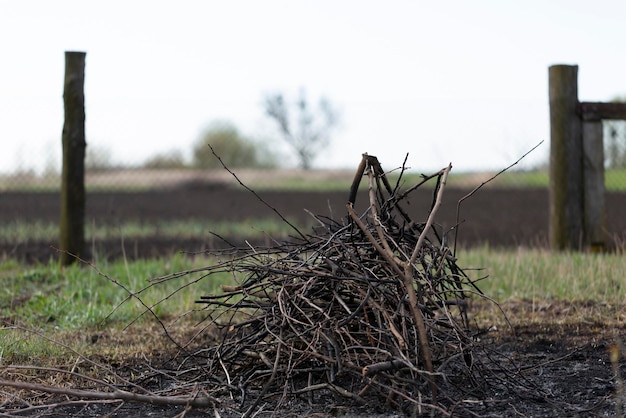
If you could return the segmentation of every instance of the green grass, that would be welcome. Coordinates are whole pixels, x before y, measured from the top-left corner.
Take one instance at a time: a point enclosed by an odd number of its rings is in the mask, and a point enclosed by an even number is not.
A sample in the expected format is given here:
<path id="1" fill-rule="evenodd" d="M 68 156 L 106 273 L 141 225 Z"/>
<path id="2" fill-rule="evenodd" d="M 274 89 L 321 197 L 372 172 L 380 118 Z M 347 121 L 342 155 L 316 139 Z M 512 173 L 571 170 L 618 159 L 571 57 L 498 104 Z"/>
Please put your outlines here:
<path id="1" fill-rule="evenodd" d="M 325 192 L 337 191 L 348 192 L 354 178 L 354 172 L 347 171 L 335 177 L 327 177 L 319 178 L 315 176 L 311 176 L 306 172 L 289 176 L 278 176 L 270 181 L 262 176 L 259 180 L 253 179 L 245 182 L 247 186 L 254 190 L 302 191 Z M 488 185 L 492 187 L 537 188 L 549 188 L 549 170 L 510 170 L 501 174 Z M 457 187 L 474 188 L 497 173 L 495 172 L 456 172 L 453 168 L 449 177 L 449 185 Z M 607 191 L 626 191 L 626 168 L 605 170 L 605 186 Z M 414 170 L 409 170 L 402 174 L 401 187 L 410 187 L 421 182 L 423 174 L 429 176 L 435 172 L 418 172 Z M 399 169 L 387 173 L 387 178 L 393 187 L 399 178 Z M 368 178 L 362 178 L 360 184 L 360 190 L 368 189 Z M 434 187 L 436 183 L 435 179 L 431 179 L 423 187 Z"/>
<path id="2" fill-rule="evenodd" d="M 247 186 L 257 191 L 267 190 L 290 191 L 316 191 L 320 192 L 341 191 L 348 192 L 354 176 L 354 171 L 346 170 L 339 172 L 332 172 L 331 176 L 323 170 L 309 172 L 297 171 L 290 173 L 267 175 L 262 169 L 257 176 L 248 174 L 244 182 Z M 547 188 L 549 184 L 549 174 L 547 169 L 533 170 L 516 170 L 512 169 L 501 174 L 493 181 L 489 183 L 491 187 Z M 4 190 L 27 191 L 53 191 L 59 189 L 59 180 L 55 178 L 51 181 L 28 176 L 16 178 L 11 180 L 0 176 L 0 189 Z M 160 184 L 131 184 L 131 182 L 143 174 L 139 170 L 133 178 L 123 179 L 116 179 L 110 184 L 86 185 L 88 191 L 124 190 L 136 192 L 153 188 Z M 472 188 L 478 186 L 481 182 L 493 176 L 496 172 L 458 172 L 453 168 L 449 178 L 449 185 Z M 607 191 L 626 191 L 626 168 L 620 169 L 609 169 L 605 171 L 605 186 Z M 411 186 L 421 181 L 421 173 L 414 170 L 409 170 L 403 174 L 403 185 Z M 399 170 L 393 170 L 387 174 L 390 181 L 393 185 L 398 178 Z M 367 180 L 363 178 L 360 185 L 362 189 L 367 188 Z M 433 187 L 435 182 L 430 180 L 426 187 Z M 426 172 L 422 173 L 430 176 L 433 172 Z M 232 179 L 230 185 L 237 187 Z M 393 167 L 384 167 L 388 169 Z"/>
<path id="3" fill-rule="evenodd" d="M 134 293 L 146 287 L 150 279 L 196 267 L 209 265 L 212 261 L 203 257 L 190 258 L 178 254 L 160 259 L 141 260 L 126 263 L 122 261 L 98 264 L 97 269 L 83 264 L 75 264 L 62 269 L 57 262 L 26 267 L 12 260 L 6 260 L 0 263 L 0 318 L 5 327 L 0 330 L 0 359 L 21 356 L 47 355 L 58 351 L 55 345 L 32 336 L 25 336 L 23 332 L 16 332 L 15 328 L 40 330 L 44 334 L 58 337 L 70 332 L 81 334 L 109 328 L 120 329 L 137 319 L 139 326 L 152 318 L 148 315 L 139 316 L 147 309 L 135 298 L 124 301 L 130 295 L 124 288 Z M 217 273 L 177 293 L 172 294 L 186 283 L 201 279 L 203 273 L 195 273 L 181 278 L 165 281 L 142 292 L 139 296 L 147 306 L 154 306 L 153 310 L 161 319 L 174 318 L 200 307 L 193 302 L 201 295 L 217 292 L 222 283 L 232 283 L 234 279 L 230 273 Z M 190 314 L 190 319 L 200 320 L 201 313 Z M 165 302 L 156 304 L 166 298 Z"/>
<path id="4" fill-rule="evenodd" d="M 476 248 L 460 252 L 458 264 L 475 278 L 485 275 L 490 276 L 479 282 L 479 287 L 488 295 L 498 300 L 516 299 L 545 300 L 595 301 L 618 305 L 626 299 L 626 285 L 623 280 L 626 275 L 626 267 L 623 254 L 597 254 L 573 252 L 552 252 L 545 250 L 520 248 L 516 250 L 491 250 L 487 248 Z M 485 268 L 480 271 L 471 271 L 477 267 Z"/>
<path id="5" fill-rule="evenodd" d="M 517 171 L 507 171 L 499 175 L 493 182 L 493 186 L 502 187 L 539 188 L 547 189 L 550 185 L 550 175 L 547 170 Z M 607 192 L 622 192 L 626 191 L 626 168 L 614 169 L 606 170 L 604 174 L 604 186 Z M 463 181 L 463 178 L 470 175 L 467 173 L 462 173 L 458 175 L 458 181 Z"/>
<path id="6" fill-rule="evenodd" d="M 4 320 L 32 327 L 55 327 L 65 329 L 102 326 L 108 322 L 123 324 L 135 318 L 144 308 L 135 300 L 125 303 L 105 322 L 107 315 L 128 296 L 127 292 L 112 281 L 117 281 L 131 291 L 136 291 L 148 285 L 148 279 L 212 264 L 216 261 L 207 257 L 188 257 L 178 254 L 167 257 L 129 262 L 105 262 L 94 268 L 79 263 L 63 269 L 55 262 L 26 267 L 10 259 L 0 263 L 0 315 Z M 626 267 L 621 254 L 555 253 L 543 250 L 522 249 L 514 250 L 495 250 L 487 248 L 478 248 L 458 252 L 458 264 L 474 278 L 489 275 L 487 279 L 479 281 L 479 286 L 486 294 L 498 300 L 517 299 L 593 300 L 617 304 L 626 299 L 626 287 L 623 283 Z M 216 292 L 222 283 L 233 283 L 231 274 L 219 273 L 181 292 L 156 308 L 158 315 L 175 316 L 193 308 L 198 295 Z M 167 296 L 184 283 L 199 278 L 197 274 L 156 285 L 140 295 L 148 303 L 153 303 Z"/>
<path id="7" fill-rule="evenodd" d="M 605 173 L 605 187 L 607 191 L 622 192 L 626 191 L 626 168 L 622 169 L 617 169 L 607 170 Z"/>
<path id="8" fill-rule="evenodd" d="M 146 288 L 150 279 L 209 265 L 217 261 L 208 257 L 191 257 L 177 254 L 167 257 L 129 262 L 104 262 L 95 267 L 77 264 L 62 269 L 56 261 L 27 267 L 11 259 L 0 262 L 0 318 L 4 326 L 0 330 L 0 363 L 33 361 L 37 362 L 52 358 L 62 359 L 68 352 L 46 338 L 67 342 L 86 350 L 99 349 L 89 345 L 89 335 L 106 330 L 114 330 L 119 335 L 124 327 L 137 319 L 133 329 L 139 330 L 156 325 L 151 315 L 140 316 L 147 309 L 134 298 L 124 302 L 129 293 L 122 286 L 133 292 Z M 622 254 L 558 253 L 535 249 L 501 250 L 485 247 L 458 251 L 458 264 L 473 279 L 489 276 L 478 283 L 479 288 L 488 296 L 499 302 L 514 300 L 530 300 L 537 303 L 544 301 L 598 302 L 621 310 L 626 299 L 626 267 Z M 219 293 L 221 284 L 232 284 L 235 280 L 231 273 L 223 272 L 203 278 L 201 272 L 166 281 L 140 292 L 141 300 L 150 307 L 165 321 L 173 320 L 183 314 L 194 323 L 203 317 L 194 301 L 201 295 Z M 119 345 L 111 355 L 118 356 L 123 348 Z M 197 282 L 174 293 L 186 283 Z M 145 345 L 145 341 L 136 342 L 136 348 Z M 160 336 L 158 326 L 152 338 Z M 38 330 L 40 336 L 24 330 Z"/>
<path id="9" fill-rule="evenodd" d="M 549 173 L 545 170 L 537 170 L 535 171 L 508 171 L 501 174 L 495 179 L 493 181 L 493 186 L 502 187 L 529 188 L 549 188 Z"/>
<path id="10" fill-rule="evenodd" d="M 96 241 L 106 239 L 162 237 L 190 238 L 201 236 L 209 236 L 211 232 L 225 237 L 244 236 L 250 239 L 261 238 L 268 235 L 276 237 L 284 236 L 295 233 L 282 219 L 255 219 L 253 223 L 245 220 L 237 222 L 220 222 L 200 220 L 167 220 L 152 222 L 136 222 L 132 221 L 119 225 L 87 223 L 85 234 L 87 241 Z M 0 223 L 0 241 L 12 243 L 26 243 L 30 241 L 51 242 L 58 242 L 59 230 L 58 223 L 43 221 L 28 222 L 24 221 L 13 221 L 5 223 Z M 310 230 L 311 225 L 301 225 L 294 221 L 289 221 L 304 232 Z"/>
<path id="11" fill-rule="evenodd" d="M 17 321 L 22 325 L 38 327 L 50 326 L 68 329 L 84 327 L 98 327 L 109 321 L 123 323 L 133 320 L 145 308 L 135 299 L 121 305 L 109 319 L 105 318 L 129 295 L 125 289 L 135 292 L 145 287 L 149 279 L 197 267 L 198 263 L 210 265 L 210 260 L 198 257 L 193 258 L 177 254 L 169 257 L 129 262 L 106 262 L 94 267 L 76 263 L 63 269 L 55 261 L 25 268 L 14 261 L 8 260 L 0 264 L 0 281 L 2 288 L 0 295 L 0 316 L 6 320 Z M 194 301 L 199 297 L 198 288 L 194 292 L 181 292 L 173 297 L 166 303 L 160 304 L 154 311 L 160 315 L 177 315 L 194 307 Z M 197 279 L 199 275 L 193 274 L 184 278 L 165 282 L 142 293 L 141 298 L 148 304 L 155 303 L 171 293 L 187 281 Z M 200 293 L 216 291 L 220 284 L 233 282 L 229 274 L 219 273 L 203 284 Z"/>

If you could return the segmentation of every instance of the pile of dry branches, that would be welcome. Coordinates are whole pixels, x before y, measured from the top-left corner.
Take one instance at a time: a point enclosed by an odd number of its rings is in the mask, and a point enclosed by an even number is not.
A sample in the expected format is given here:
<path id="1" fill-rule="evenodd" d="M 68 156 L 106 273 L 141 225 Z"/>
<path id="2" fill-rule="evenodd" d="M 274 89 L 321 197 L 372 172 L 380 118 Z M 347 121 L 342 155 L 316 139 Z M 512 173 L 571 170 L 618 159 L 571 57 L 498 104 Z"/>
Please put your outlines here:
<path id="1" fill-rule="evenodd" d="M 477 385 L 475 377 L 480 368 L 472 355 L 474 340 L 466 311 L 468 293 L 481 293 L 456 262 L 454 253 L 447 245 L 446 233 L 434 221 L 443 193 L 450 166 L 407 189 L 401 190 L 402 176 L 392 187 L 375 156 L 364 155 L 355 177 L 347 204 L 347 215 L 341 222 L 317 216 L 318 225 L 309 236 L 301 234 L 294 242 L 278 244 L 268 249 L 250 249 L 243 255 L 229 261 L 232 270 L 246 278 L 238 286 L 223 286 L 222 294 L 202 296 L 199 303 L 206 304 L 207 320 L 220 328 L 221 344 L 194 353 L 207 359 L 205 371 L 225 385 L 249 415 L 269 398 L 283 402 L 291 396 L 315 397 L 330 393 L 362 403 L 386 403 L 390 408 L 414 413 L 432 409 L 441 411 L 455 402 L 450 388 L 463 386 L 465 394 Z M 425 222 L 413 221 L 403 206 L 411 192 L 430 181 L 435 183 L 431 209 Z M 357 191 L 362 180 L 369 183 L 369 203 L 362 214 L 355 211 Z"/>

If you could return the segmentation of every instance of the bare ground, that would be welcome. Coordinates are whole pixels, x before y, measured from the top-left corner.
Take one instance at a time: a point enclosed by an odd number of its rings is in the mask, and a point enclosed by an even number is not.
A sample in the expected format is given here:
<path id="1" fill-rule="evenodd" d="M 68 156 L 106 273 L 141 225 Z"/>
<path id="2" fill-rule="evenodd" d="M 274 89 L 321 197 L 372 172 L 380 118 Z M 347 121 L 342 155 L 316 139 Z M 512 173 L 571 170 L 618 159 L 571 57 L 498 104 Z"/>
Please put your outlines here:
<path id="1" fill-rule="evenodd" d="M 472 397 L 470 388 L 456 399 L 442 399 L 441 404 L 451 416 L 606 417 L 619 415 L 617 401 L 626 402 L 624 393 L 616 397 L 626 372 L 626 362 L 623 357 L 616 363 L 611 361 L 610 350 L 626 337 L 625 308 L 592 303 L 587 304 L 560 302 L 537 304 L 530 301 L 509 301 L 501 306 L 510 321 L 510 327 L 493 306 L 482 302 L 472 307 L 476 322 L 496 329 L 485 335 L 481 345 L 485 349 L 475 352 L 476 356 L 488 356 L 491 362 L 502 367 L 502 379 L 509 386 L 503 386 L 501 382 L 483 382 L 486 397 Z M 115 333 L 104 331 L 86 337 L 92 340 L 94 354 L 90 358 L 114 369 L 117 373 L 154 393 L 170 394 L 181 381 L 175 376 L 181 372 L 179 352 L 166 344 L 157 326 L 150 326 L 142 332 L 130 331 Z M 25 406 L 18 404 L 4 405 L 6 414 L 18 416 L 66 416 L 89 417 L 178 416 L 195 417 L 206 416 L 237 417 L 242 415 L 249 403 L 242 406 L 239 391 L 220 396 L 214 406 L 200 408 L 133 402 L 106 402 L 60 396 L 36 397 L 35 401 L 45 401 L 49 408 L 31 410 L 25 415 L 18 411 Z M 270 394 L 255 417 L 277 416 L 286 417 L 307 416 L 376 417 L 413 415 L 415 411 L 395 411 L 378 402 L 361 405 L 335 394 L 323 391 L 310 398 L 304 396 L 288 398 L 278 406 L 282 393 Z M 113 354 L 107 347 L 124 344 L 132 348 L 123 358 Z M 190 329 L 171 329 L 180 338 Z M 179 389 L 178 394 L 193 393 L 192 389 Z M 195 388 L 203 394 L 202 381 Z M 206 343 L 210 343 L 211 333 L 207 332 Z M 425 417 L 432 411 L 424 411 Z"/>

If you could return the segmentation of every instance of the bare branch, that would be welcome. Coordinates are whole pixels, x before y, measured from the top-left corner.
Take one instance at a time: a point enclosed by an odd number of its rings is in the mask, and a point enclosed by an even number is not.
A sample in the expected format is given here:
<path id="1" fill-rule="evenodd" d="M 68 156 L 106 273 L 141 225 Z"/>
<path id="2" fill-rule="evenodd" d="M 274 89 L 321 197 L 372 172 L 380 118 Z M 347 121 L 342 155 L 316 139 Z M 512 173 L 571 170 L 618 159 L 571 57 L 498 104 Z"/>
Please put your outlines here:
<path id="1" fill-rule="evenodd" d="M 112 400 L 130 401 L 162 405 L 181 405 L 202 408 L 222 403 L 219 400 L 208 396 L 199 397 L 183 396 L 163 396 L 152 394 L 141 394 L 120 390 L 115 390 L 111 392 L 94 391 L 86 390 L 64 388 L 46 385 L 0 379 L 0 386 L 4 386 L 27 390 L 68 396 L 83 399 Z"/>
<path id="2" fill-rule="evenodd" d="M 456 220 L 454 238 L 453 255 L 457 254 L 456 253 L 457 243 L 458 230 L 460 225 L 460 207 L 463 201 L 470 197 L 481 188 L 485 185 L 490 182 L 503 173 L 511 168 L 516 165 L 528 155 L 541 145 L 544 141 L 542 140 L 528 151 L 524 154 L 517 160 L 488 179 L 484 181 L 476 187 L 469 193 L 461 198 L 457 203 Z"/>

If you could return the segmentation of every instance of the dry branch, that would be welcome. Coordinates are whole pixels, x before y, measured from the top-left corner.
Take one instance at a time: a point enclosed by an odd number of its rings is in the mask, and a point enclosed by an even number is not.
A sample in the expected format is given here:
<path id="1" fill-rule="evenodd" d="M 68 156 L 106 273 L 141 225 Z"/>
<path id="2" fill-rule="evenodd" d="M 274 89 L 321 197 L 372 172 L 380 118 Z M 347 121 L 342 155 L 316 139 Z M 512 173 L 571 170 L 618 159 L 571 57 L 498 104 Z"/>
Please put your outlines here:
<path id="1" fill-rule="evenodd" d="M 114 400 L 139 402 L 163 405 L 181 405 L 195 407 L 204 407 L 213 406 L 220 403 L 219 400 L 209 397 L 168 396 L 161 396 L 153 394 L 141 394 L 120 390 L 108 392 L 74 389 L 24 382 L 4 380 L 0 378 L 0 386 L 5 386 L 32 391 L 36 391 L 53 394 L 63 395 L 80 399 Z"/>

